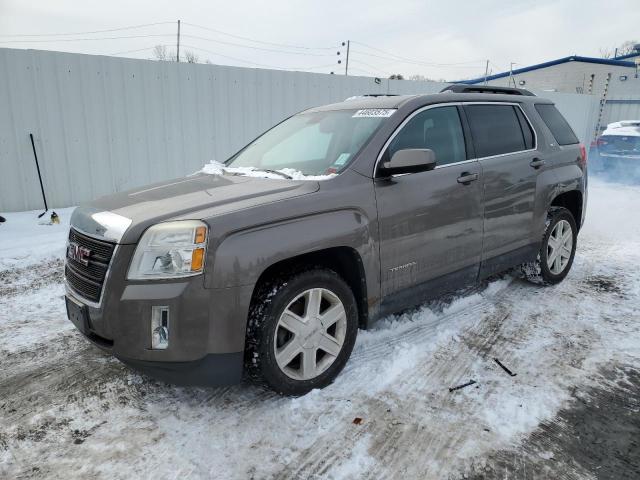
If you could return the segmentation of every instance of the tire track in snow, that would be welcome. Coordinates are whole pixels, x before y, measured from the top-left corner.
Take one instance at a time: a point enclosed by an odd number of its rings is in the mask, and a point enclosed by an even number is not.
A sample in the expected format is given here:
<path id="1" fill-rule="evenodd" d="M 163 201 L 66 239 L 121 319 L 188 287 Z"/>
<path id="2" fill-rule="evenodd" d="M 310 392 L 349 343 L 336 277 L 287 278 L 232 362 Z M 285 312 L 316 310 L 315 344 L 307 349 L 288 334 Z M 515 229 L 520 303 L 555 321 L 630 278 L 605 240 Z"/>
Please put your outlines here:
<path id="1" fill-rule="evenodd" d="M 432 402 L 438 398 L 437 392 L 455 384 L 469 372 L 468 362 L 457 359 L 452 359 L 439 350 L 408 371 L 407 376 L 395 383 L 392 391 L 382 391 L 379 398 L 368 397 L 366 402 L 367 416 L 363 425 L 354 426 L 346 418 L 341 432 L 334 431 L 320 438 L 305 450 L 299 453 L 300 462 L 293 461 L 294 467 L 279 472 L 275 477 L 294 479 L 321 477 L 329 473 L 335 463 L 349 460 L 349 449 L 344 446 L 355 444 L 366 435 L 376 439 L 377 445 L 372 451 L 383 455 L 375 458 L 378 466 L 393 462 L 397 452 L 403 451 L 417 442 L 423 445 L 428 442 L 438 450 L 449 449 L 462 437 L 450 438 L 444 443 L 425 431 L 426 427 L 422 425 L 408 430 L 401 426 L 414 424 L 414 419 L 404 417 L 395 407 L 406 401 L 398 395 L 413 395 L 417 402 L 421 400 L 422 394 L 427 395 Z M 371 357 L 392 352 L 394 346 L 403 342 L 418 345 L 429 341 L 438 325 L 456 318 L 481 314 L 481 321 L 470 321 L 471 325 L 462 335 L 478 335 L 475 331 L 479 326 L 481 333 L 494 316 L 499 320 L 505 317 L 503 311 L 495 311 L 491 303 L 483 300 L 461 311 L 444 315 L 433 322 L 419 325 L 396 336 L 389 342 L 372 349 L 365 345 L 366 353 L 357 357 L 358 363 L 366 362 Z M 386 471 L 375 469 L 370 474 L 370 478 L 384 478 L 390 474 Z M 445 397 L 443 402 L 433 408 L 446 408 L 450 400 Z M 465 351 L 461 351 L 459 355 L 467 360 L 471 356 Z M 485 337 L 482 344 L 492 342 L 491 337 Z M 437 381 L 438 389 L 434 391 L 433 386 Z M 396 472 L 390 468 L 391 474 Z"/>
<path id="2" fill-rule="evenodd" d="M 64 276 L 64 261 L 61 259 L 53 259 L 35 267 L 27 267 L 8 270 L 0 271 L 0 299 L 29 292 L 54 283 L 62 283 Z"/>
<path id="3" fill-rule="evenodd" d="M 332 462 L 337 464 L 349 460 L 348 445 L 354 445 L 365 433 L 374 439 L 369 451 L 376 461 L 373 469 L 367 474 L 367 478 L 388 478 L 407 474 L 407 465 L 412 474 L 425 475 L 425 478 L 436 478 L 447 473 L 449 466 L 440 471 L 433 471 L 433 465 L 447 464 L 447 457 L 470 438 L 479 433 L 476 424 L 470 427 L 463 422 L 449 426 L 457 434 L 445 436 L 441 431 L 432 432 L 427 428 L 413 425 L 409 428 L 397 427 L 404 424 L 397 415 L 391 417 L 391 424 L 387 423 L 392 402 L 374 402 L 368 401 L 369 416 L 375 420 L 350 435 L 351 425 L 343 427 L 342 438 L 338 437 L 336 432 L 319 439 L 310 447 L 298 455 L 304 461 L 292 469 L 285 469 L 277 475 L 286 478 L 313 478 L 331 473 Z M 491 312 L 484 312 L 482 319 L 475 324 L 463 330 L 459 344 L 448 345 L 436 352 L 423 363 L 416 366 L 408 376 L 393 386 L 405 394 L 425 392 L 426 387 L 435 383 L 442 386 L 455 384 L 468 376 L 475 366 L 479 364 L 485 369 L 500 369 L 493 361 L 494 355 L 509 364 L 517 364 L 515 353 L 536 327 L 536 321 L 519 320 L 518 332 L 502 333 L 503 324 L 509 321 L 515 303 L 540 288 L 516 281 L 512 283 L 508 292 L 493 300 L 499 305 Z M 441 318 L 424 326 L 419 325 L 390 340 L 388 344 L 395 345 L 410 339 L 414 342 L 426 341 L 430 332 L 444 322 Z M 428 396 L 431 403 L 431 409 L 455 415 L 455 405 L 446 394 Z M 389 349 L 382 345 L 372 348 L 365 346 L 366 352 L 355 357 L 360 361 L 368 360 L 372 351 L 377 355 L 388 353 Z M 450 316 L 459 316 L 471 311 L 478 313 L 483 308 L 489 306 L 484 301 L 465 310 Z M 583 343 L 571 362 L 579 365 L 586 355 L 581 353 L 590 346 Z M 594 268 L 594 262 L 586 261 L 580 273 L 582 277 L 589 277 Z M 420 454 L 415 458 L 409 458 L 417 445 L 421 445 Z M 575 290 L 582 282 L 574 278 L 569 290 Z M 393 398 L 393 392 L 384 392 L 383 397 L 388 399 Z M 487 392 L 484 396 L 485 402 L 491 393 Z M 430 452 L 425 460 L 423 452 Z M 461 343 L 467 348 L 459 348 Z"/>

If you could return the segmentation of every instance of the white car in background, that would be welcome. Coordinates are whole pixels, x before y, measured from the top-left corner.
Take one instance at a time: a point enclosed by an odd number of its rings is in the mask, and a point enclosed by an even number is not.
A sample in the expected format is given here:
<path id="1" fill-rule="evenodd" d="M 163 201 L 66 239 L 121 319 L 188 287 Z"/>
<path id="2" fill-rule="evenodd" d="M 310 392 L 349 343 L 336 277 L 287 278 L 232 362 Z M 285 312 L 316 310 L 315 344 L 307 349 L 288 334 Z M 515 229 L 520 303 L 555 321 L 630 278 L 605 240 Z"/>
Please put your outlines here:
<path id="1" fill-rule="evenodd" d="M 640 120 L 624 120 L 608 124 L 603 134 L 592 144 L 591 155 L 592 153 L 592 162 L 590 162 L 594 170 L 615 174 L 615 175 L 626 174 L 640 179 Z"/>

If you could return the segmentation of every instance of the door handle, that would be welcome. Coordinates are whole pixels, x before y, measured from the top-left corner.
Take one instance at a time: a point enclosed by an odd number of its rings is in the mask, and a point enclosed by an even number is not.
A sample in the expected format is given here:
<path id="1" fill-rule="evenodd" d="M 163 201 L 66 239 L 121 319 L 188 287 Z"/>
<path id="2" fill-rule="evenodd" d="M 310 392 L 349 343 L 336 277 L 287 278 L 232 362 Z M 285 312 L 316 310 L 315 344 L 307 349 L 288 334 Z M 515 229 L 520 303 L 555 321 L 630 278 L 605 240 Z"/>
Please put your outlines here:
<path id="1" fill-rule="evenodd" d="M 468 185 L 472 182 L 478 180 L 479 176 L 478 173 L 463 172 L 457 179 L 458 184 Z"/>
<path id="2" fill-rule="evenodd" d="M 538 169 L 546 164 L 546 161 L 542 159 L 538 158 L 534 158 L 530 163 L 530 166 L 534 168 L 534 169 Z"/>

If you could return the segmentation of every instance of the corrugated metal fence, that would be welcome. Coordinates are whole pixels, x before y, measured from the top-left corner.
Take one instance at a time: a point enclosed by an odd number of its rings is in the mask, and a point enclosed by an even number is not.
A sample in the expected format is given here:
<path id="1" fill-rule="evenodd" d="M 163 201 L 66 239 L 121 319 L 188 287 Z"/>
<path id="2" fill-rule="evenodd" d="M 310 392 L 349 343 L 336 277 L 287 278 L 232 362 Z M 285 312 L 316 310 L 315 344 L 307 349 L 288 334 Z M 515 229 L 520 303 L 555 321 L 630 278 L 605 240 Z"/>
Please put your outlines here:
<path id="1" fill-rule="evenodd" d="M 350 96 L 365 93 L 435 93 L 443 87 L 441 83 L 386 80 L 377 81 L 373 78 L 240 68 L 212 65 L 184 64 L 29 50 L 0 49 L 0 212 L 42 208 L 42 202 L 29 135 L 34 135 L 49 206 L 73 205 L 106 194 L 194 172 L 211 159 L 223 160 L 259 134 L 284 118 L 308 107 L 342 100 Z M 544 93 L 555 100 L 583 140 L 593 129 L 594 97 Z"/>
<path id="2" fill-rule="evenodd" d="M 638 95 L 617 96 L 613 96 L 607 99 L 604 107 L 602 120 L 601 121 L 601 130 L 605 129 L 607 124 L 610 123 L 622 120 L 640 120 L 640 91 Z"/>

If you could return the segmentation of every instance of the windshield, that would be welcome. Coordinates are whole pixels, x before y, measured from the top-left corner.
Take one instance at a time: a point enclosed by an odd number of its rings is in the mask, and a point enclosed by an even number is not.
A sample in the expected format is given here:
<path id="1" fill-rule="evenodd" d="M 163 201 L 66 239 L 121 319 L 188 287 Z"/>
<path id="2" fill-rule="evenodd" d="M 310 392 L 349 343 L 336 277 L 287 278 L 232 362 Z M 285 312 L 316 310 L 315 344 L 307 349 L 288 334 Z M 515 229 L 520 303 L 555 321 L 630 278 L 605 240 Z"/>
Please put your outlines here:
<path id="1" fill-rule="evenodd" d="M 227 167 L 249 168 L 282 172 L 287 175 L 297 177 L 296 172 L 305 176 L 321 176 L 339 173 L 372 136 L 386 118 L 396 110 L 390 109 L 368 109 L 366 110 L 339 110 L 297 114 L 268 131 L 231 158 L 225 163 Z"/>

